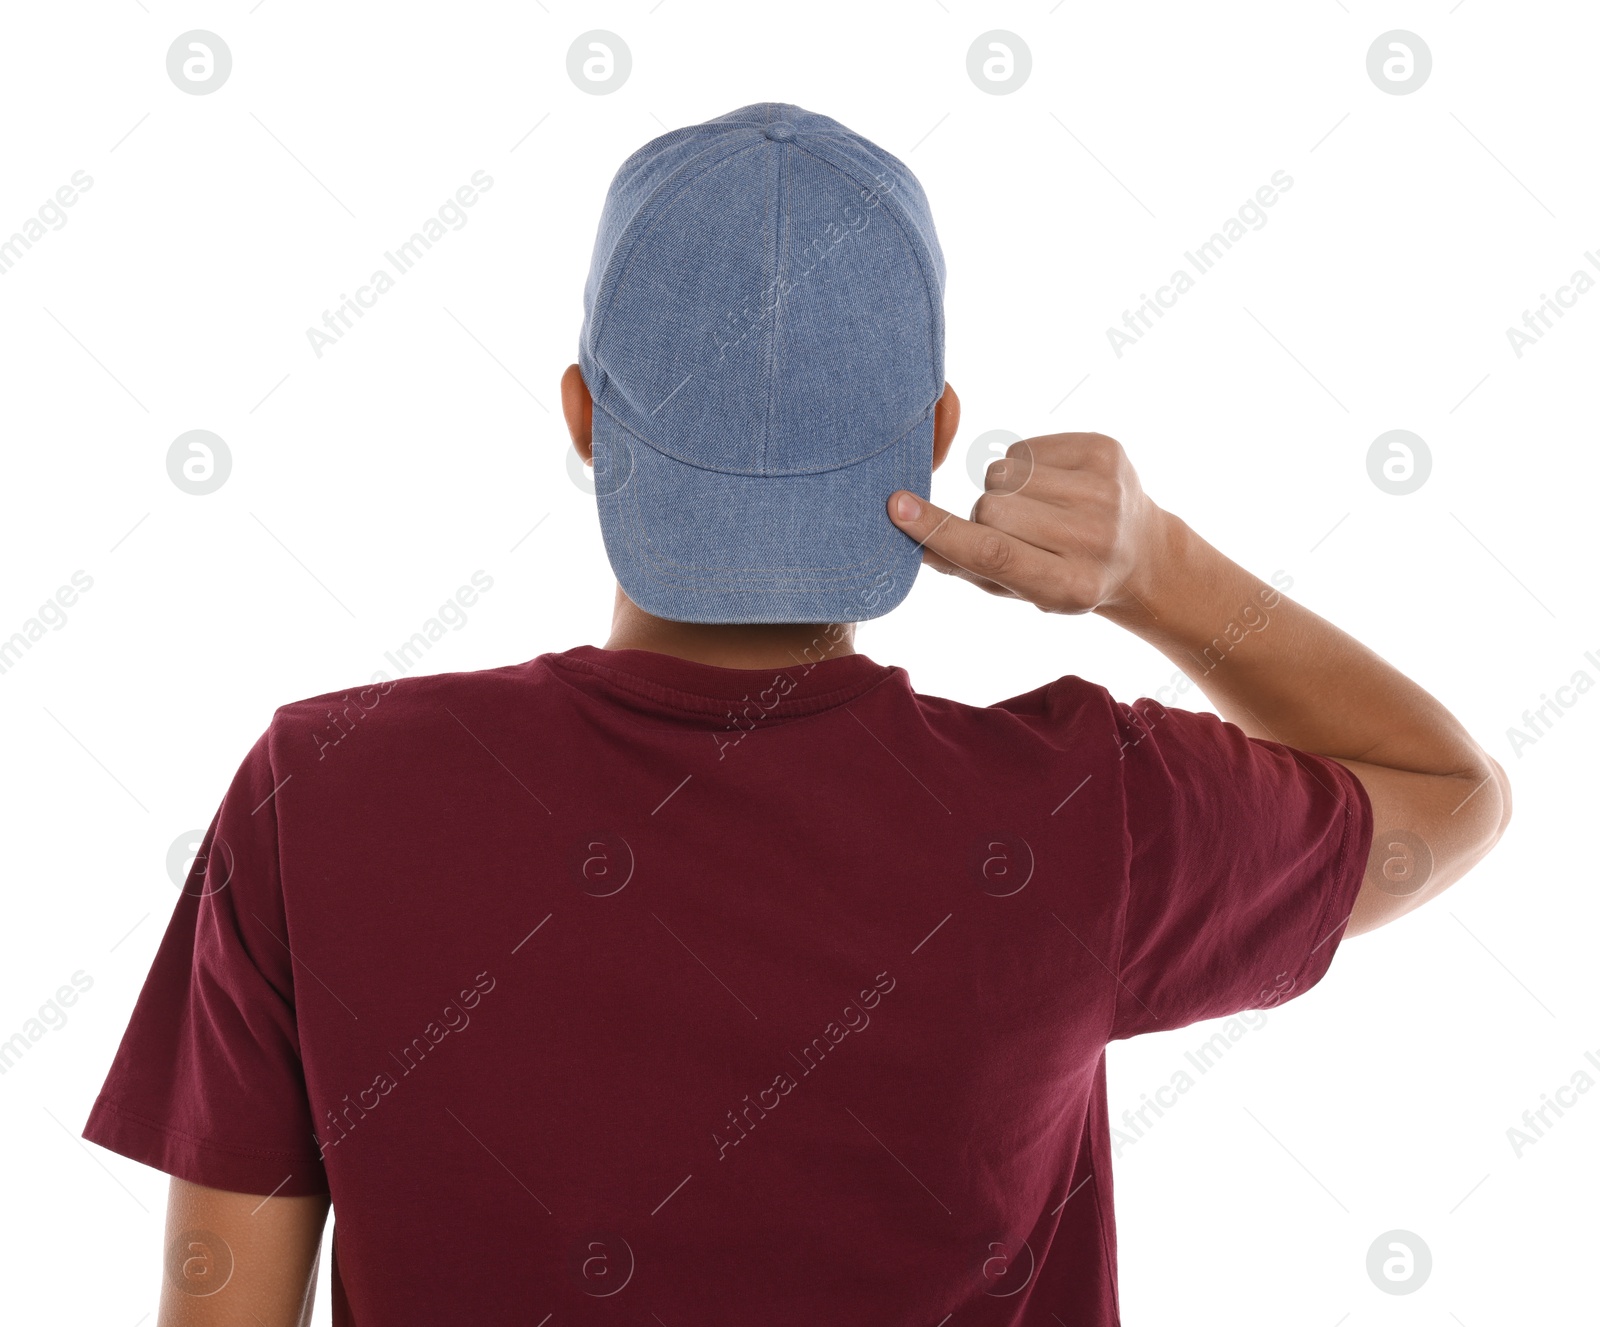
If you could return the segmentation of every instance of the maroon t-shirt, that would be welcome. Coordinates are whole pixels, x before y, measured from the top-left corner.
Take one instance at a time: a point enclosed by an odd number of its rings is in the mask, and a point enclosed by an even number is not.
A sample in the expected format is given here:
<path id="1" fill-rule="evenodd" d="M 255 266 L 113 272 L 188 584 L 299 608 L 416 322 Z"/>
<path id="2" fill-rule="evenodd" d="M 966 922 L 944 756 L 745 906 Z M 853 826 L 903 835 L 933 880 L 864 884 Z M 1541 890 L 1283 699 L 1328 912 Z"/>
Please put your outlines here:
<path id="1" fill-rule="evenodd" d="M 985 708 L 915 693 L 906 672 L 855 654 L 777 670 L 739 670 L 587 645 L 500 669 L 412 678 L 284 705 L 245 758 L 203 841 L 84 1137 L 193 1183 L 256 1194 L 333 1196 L 335 1322 L 345 1326 L 662 1322 L 680 1327 L 1114 1325 L 1119 1318 L 1104 1049 L 1110 1040 L 1282 1003 L 1313 986 L 1328 968 L 1365 870 L 1372 810 L 1360 783 L 1337 762 L 1252 738 L 1212 715 L 1120 701 L 1075 675 Z"/>

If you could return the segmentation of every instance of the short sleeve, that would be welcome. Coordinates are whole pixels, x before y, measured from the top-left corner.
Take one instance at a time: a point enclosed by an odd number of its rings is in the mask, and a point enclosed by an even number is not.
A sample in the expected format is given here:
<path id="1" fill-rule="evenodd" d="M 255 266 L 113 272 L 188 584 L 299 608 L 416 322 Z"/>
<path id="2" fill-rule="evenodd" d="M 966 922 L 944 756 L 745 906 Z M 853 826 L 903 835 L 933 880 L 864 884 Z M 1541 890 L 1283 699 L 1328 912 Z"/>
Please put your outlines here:
<path id="1" fill-rule="evenodd" d="M 1120 944 L 1113 1040 L 1276 1005 L 1310 990 L 1327 971 L 1362 883 L 1372 832 L 1372 811 L 1365 789 L 1353 773 L 1333 760 L 1255 737 L 1213 715 L 1176 710 L 1144 698 L 1131 706 L 1116 702 L 1128 839 L 1127 897 Z"/>
<path id="2" fill-rule="evenodd" d="M 82 1132 L 87 1140 L 180 1178 L 213 1188 L 246 1193 L 300 1195 L 329 1192 L 314 1133 L 299 1048 L 294 999 L 295 971 L 280 880 L 273 769 L 265 733 L 245 756 L 200 844 L 104 1085 Z"/>

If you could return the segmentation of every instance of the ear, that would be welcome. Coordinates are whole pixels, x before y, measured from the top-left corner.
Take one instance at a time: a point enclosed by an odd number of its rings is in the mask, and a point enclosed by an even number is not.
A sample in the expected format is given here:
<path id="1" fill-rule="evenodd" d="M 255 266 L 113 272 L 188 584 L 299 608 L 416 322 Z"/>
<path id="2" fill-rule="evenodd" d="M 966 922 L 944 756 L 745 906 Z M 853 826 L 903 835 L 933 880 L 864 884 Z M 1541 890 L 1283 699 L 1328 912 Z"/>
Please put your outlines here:
<path id="1" fill-rule="evenodd" d="M 574 363 L 568 366 L 562 377 L 560 386 L 563 411 L 574 448 L 586 464 L 592 464 L 592 400 L 578 365 Z"/>
<path id="2" fill-rule="evenodd" d="M 586 463 L 592 464 L 592 399 L 577 364 L 570 364 L 564 373 L 560 384 L 563 411 L 574 448 Z M 945 460 L 959 426 L 960 402 L 954 387 L 947 382 L 945 390 L 936 404 L 934 413 L 933 468 L 937 469 Z"/>
<path id="3" fill-rule="evenodd" d="M 935 405 L 934 418 L 933 467 L 937 469 L 945 459 L 958 429 L 960 417 L 960 401 L 955 389 L 947 382 L 943 394 Z"/>

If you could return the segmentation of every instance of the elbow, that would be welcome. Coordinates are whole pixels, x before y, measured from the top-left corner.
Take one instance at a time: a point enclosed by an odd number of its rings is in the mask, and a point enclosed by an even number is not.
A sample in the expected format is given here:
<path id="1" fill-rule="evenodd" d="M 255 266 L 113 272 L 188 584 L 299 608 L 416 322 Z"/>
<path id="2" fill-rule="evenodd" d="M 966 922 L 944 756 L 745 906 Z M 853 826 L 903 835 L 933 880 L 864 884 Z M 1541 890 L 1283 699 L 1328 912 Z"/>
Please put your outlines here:
<path id="1" fill-rule="evenodd" d="M 1503 835 L 1511 820 L 1513 805 L 1512 792 L 1509 778 L 1500 763 L 1488 756 L 1491 776 L 1497 788 L 1500 808 L 1498 822 L 1492 837 L 1491 846 Z"/>
<path id="2" fill-rule="evenodd" d="M 1467 776 L 1474 790 L 1450 815 L 1458 824 L 1456 833 L 1463 852 L 1473 864 L 1486 856 L 1499 842 L 1510 822 L 1512 811 L 1512 794 L 1509 778 L 1499 762 L 1485 753 L 1485 764 Z"/>

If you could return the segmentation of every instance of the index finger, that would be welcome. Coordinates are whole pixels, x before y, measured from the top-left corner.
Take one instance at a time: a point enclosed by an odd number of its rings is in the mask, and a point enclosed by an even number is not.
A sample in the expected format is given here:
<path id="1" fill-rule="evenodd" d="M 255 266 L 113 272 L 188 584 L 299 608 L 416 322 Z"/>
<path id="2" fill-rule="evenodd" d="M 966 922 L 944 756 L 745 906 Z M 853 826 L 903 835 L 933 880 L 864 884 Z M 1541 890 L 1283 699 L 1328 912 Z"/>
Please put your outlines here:
<path id="1" fill-rule="evenodd" d="M 1033 603 L 1048 597 L 1059 576 L 1060 558 L 1004 531 L 956 516 L 905 490 L 898 490 L 888 499 L 888 514 L 895 525 L 940 558 L 980 580 L 992 582 Z"/>

